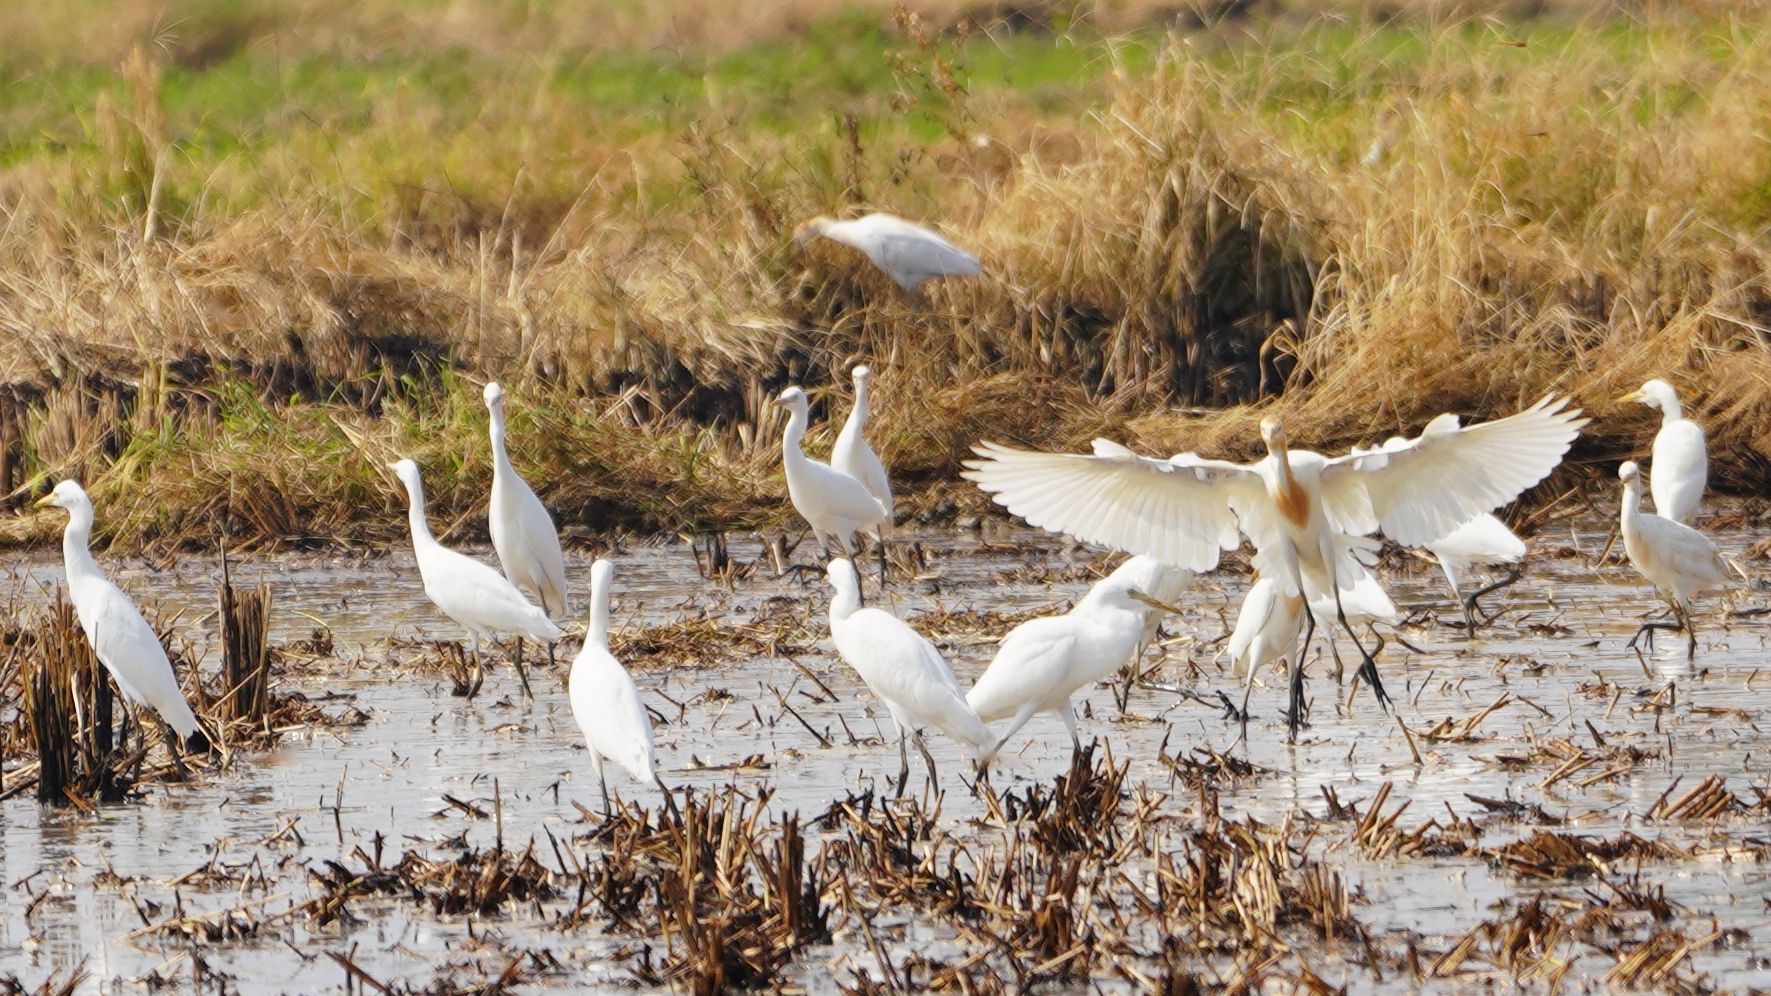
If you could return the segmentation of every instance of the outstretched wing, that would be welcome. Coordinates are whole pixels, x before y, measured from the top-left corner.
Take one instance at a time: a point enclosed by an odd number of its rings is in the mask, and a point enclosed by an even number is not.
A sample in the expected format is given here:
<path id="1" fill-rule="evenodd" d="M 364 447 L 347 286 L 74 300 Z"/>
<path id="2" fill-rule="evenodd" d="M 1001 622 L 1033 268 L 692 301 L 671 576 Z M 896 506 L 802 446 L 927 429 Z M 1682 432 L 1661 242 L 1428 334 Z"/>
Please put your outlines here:
<path id="1" fill-rule="evenodd" d="M 1431 421 L 1419 437 L 1328 461 L 1322 474 L 1324 504 L 1339 531 L 1361 536 L 1377 528 L 1402 545 L 1423 546 L 1455 530 L 1469 519 L 1509 502 L 1553 472 L 1587 420 L 1578 408 L 1567 408 L 1567 400 L 1548 395 L 1533 406 L 1508 418 L 1462 427 L 1455 415 L 1441 415 Z"/>
<path id="2" fill-rule="evenodd" d="M 973 447 L 980 459 L 967 461 L 964 477 L 975 482 L 997 502 L 1033 525 L 1196 571 L 1214 569 L 1222 550 L 1234 549 L 1239 543 L 1237 519 L 1231 504 L 1253 505 L 1263 496 L 1264 487 L 1254 467 L 1193 457 L 1165 460 L 1142 457 L 1117 444 L 1096 439 L 1094 455 L 1029 452 L 986 442 Z"/>

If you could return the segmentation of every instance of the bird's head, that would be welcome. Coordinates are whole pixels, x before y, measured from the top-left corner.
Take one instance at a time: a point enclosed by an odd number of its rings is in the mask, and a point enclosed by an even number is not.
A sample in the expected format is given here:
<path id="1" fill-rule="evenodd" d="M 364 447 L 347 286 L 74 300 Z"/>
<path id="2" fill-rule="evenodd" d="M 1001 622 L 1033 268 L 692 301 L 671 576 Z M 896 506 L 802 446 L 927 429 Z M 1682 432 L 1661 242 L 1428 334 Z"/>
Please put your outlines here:
<path id="1" fill-rule="evenodd" d="M 495 409 L 501 407 L 504 401 L 504 391 L 498 382 L 494 381 L 488 383 L 485 387 L 483 393 L 484 402 L 489 409 Z"/>
<path id="2" fill-rule="evenodd" d="M 1282 419 L 1277 415 L 1269 415 L 1262 419 L 1260 426 L 1262 440 L 1272 452 L 1287 449 L 1288 441 Z"/>
<path id="3" fill-rule="evenodd" d="M 611 586 L 614 574 L 614 566 L 612 562 L 603 558 L 599 558 L 593 562 L 591 573 L 591 586 L 593 590 L 605 594 Z"/>
<path id="4" fill-rule="evenodd" d="M 794 235 L 794 244 L 798 247 L 803 247 L 813 239 L 824 235 L 829 225 L 833 223 L 833 219 L 826 216 L 818 216 L 804 223 L 797 228 Z"/>
<path id="5" fill-rule="evenodd" d="M 409 490 L 421 486 L 421 478 L 418 465 L 412 459 L 401 459 L 386 465 Z"/>
<path id="6" fill-rule="evenodd" d="M 851 372 L 852 379 L 857 386 L 862 386 L 867 384 L 871 378 L 871 370 L 869 366 L 865 365 L 857 365 Z"/>
<path id="7" fill-rule="evenodd" d="M 1624 402 L 1638 402 L 1656 409 L 1667 410 L 1669 401 L 1676 403 L 1677 397 L 1676 393 L 1670 384 L 1663 380 L 1657 378 L 1647 381 L 1641 388 L 1619 399 Z"/>
<path id="8" fill-rule="evenodd" d="M 827 578 L 839 597 L 859 593 L 859 581 L 858 574 L 852 562 L 841 557 L 830 560 L 827 566 Z"/>
<path id="9" fill-rule="evenodd" d="M 1640 475 L 1639 464 L 1632 460 L 1624 462 L 1619 468 L 1618 475 L 1621 481 L 1627 486 L 1633 486 L 1639 483 Z"/>
<path id="10" fill-rule="evenodd" d="M 773 403 L 795 412 L 805 411 L 809 409 L 809 400 L 803 389 L 797 385 L 792 385 L 783 390 Z"/>
<path id="11" fill-rule="evenodd" d="M 72 479 L 59 482 L 53 490 L 35 503 L 36 507 L 57 507 L 70 510 L 83 506 L 90 506 L 90 501 L 80 484 Z"/>

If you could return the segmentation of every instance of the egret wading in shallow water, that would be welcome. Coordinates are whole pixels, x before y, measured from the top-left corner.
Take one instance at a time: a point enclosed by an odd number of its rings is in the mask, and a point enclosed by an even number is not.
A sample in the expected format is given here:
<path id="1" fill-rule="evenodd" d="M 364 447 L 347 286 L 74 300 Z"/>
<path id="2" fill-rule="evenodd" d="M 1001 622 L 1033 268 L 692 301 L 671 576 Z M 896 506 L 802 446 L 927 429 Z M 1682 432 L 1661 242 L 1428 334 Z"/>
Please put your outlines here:
<path id="1" fill-rule="evenodd" d="M 968 702 L 944 657 L 927 639 L 885 609 L 860 607 L 858 576 L 851 561 L 840 557 L 830 562 L 827 575 L 835 593 L 829 606 L 829 623 L 837 652 L 889 711 L 899 740 L 901 767 L 896 794 L 903 795 L 909 772 L 906 739 L 913 739 L 926 764 L 932 789 L 939 793 L 936 767 L 919 730 L 927 725 L 970 747 L 981 764 L 991 751 L 992 735 Z"/>
<path id="2" fill-rule="evenodd" d="M 494 465 L 488 517 L 491 541 L 505 576 L 523 592 L 535 597 L 549 617 L 563 617 L 568 611 L 567 586 L 563 555 L 553 519 L 530 486 L 518 475 L 510 461 L 506 446 L 505 395 L 499 383 L 491 381 L 482 392 L 490 415 L 489 433 Z M 525 672 L 520 669 L 521 637 L 516 650 L 525 694 L 531 695 Z M 554 649 L 551 642 L 547 645 L 549 664 L 554 664 Z"/>
<path id="3" fill-rule="evenodd" d="M 91 554 L 89 543 L 95 518 L 91 501 L 77 481 L 64 480 L 35 504 L 63 508 L 70 514 L 63 538 L 64 562 L 70 597 L 83 631 L 99 662 L 107 669 L 127 703 L 150 706 L 163 722 L 167 746 L 181 773 L 185 770 L 174 735 L 189 749 L 206 750 L 207 738 L 200 735 L 199 724 L 180 688 L 171 663 L 158 637 L 130 599 L 104 575 Z"/>
<path id="4" fill-rule="evenodd" d="M 1467 632 L 1473 634 L 1477 629 L 1476 615 L 1481 597 L 1516 582 L 1522 575 L 1526 548 L 1524 542 L 1496 517 L 1484 512 L 1446 535 L 1425 545 L 1437 560 L 1455 597 L 1461 602 Z M 1504 577 L 1465 595 L 1461 585 L 1472 566 L 1513 565 Z"/>
<path id="5" fill-rule="evenodd" d="M 869 402 L 870 368 L 862 364 L 853 369 L 852 376 L 855 392 L 854 403 L 833 447 L 831 458 L 832 468 L 857 479 L 885 510 L 885 517 L 875 530 L 880 568 L 880 583 L 884 584 L 887 567 L 886 545 L 893 523 L 893 497 L 888 473 L 882 461 L 866 440 L 865 432 L 870 413 Z"/>
<path id="6" fill-rule="evenodd" d="M 654 741 L 650 718 L 631 676 L 610 650 L 610 593 L 614 572 L 612 562 L 599 559 L 592 566 L 589 625 L 583 647 L 573 661 L 569 678 L 569 697 L 573 715 L 585 739 L 602 793 L 605 817 L 612 813 L 605 773 L 605 760 L 615 762 L 637 781 L 655 783 L 664 794 L 666 804 L 675 813 L 674 798 L 655 771 Z"/>
<path id="7" fill-rule="evenodd" d="M 1662 411 L 1662 424 L 1654 439 L 1651 452 L 1651 475 L 1650 488 L 1657 515 L 1675 522 L 1688 524 L 1694 521 L 1706 487 L 1708 467 L 1706 437 L 1701 427 L 1683 416 L 1680 402 L 1674 389 L 1664 380 L 1654 379 L 1621 400 L 1639 402 Z"/>
<path id="8" fill-rule="evenodd" d="M 1688 659 L 1694 659 L 1697 639 L 1690 615 L 1692 597 L 1726 582 L 1726 570 L 1715 544 L 1694 528 L 1660 515 L 1640 512 L 1641 490 L 1639 466 L 1630 460 L 1619 467 L 1622 490 L 1620 525 L 1627 555 L 1634 566 L 1670 604 L 1677 623 L 1644 622 L 1628 645 L 1633 649 L 1645 633 L 1651 649 L 1655 629 L 1684 630 L 1688 637 Z"/>
<path id="9" fill-rule="evenodd" d="M 903 289 L 914 296 L 919 296 L 923 284 L 929 280 L 946 276 L 974 276 L 982 270 L 979 260 L 929 229 L 888 214 L 872 213 L 857 219 L 841 221 L 821 216 L 802 225 L 795 235 L 795 244 L 802 247 L 815 238 L 822 237 L 859 251 Z"/>
<path id="10" fill-rule="evenodd" d="M 1377 544 L 1366 536 L 1378 529 L 1404 545 L 1421 545 L 1512 499 L 1553 471 L 1586 419 L 1548 396 L 1529 409 L 1504 419 L 1464 427 L 1453 414 L 1439 415 L 1405 445 L 1333 458 L 1290 448 L 1282 422 L 1271 415 L 1260 425 L 1269 456 L 1251 465 L 1205 459 L 1187 453 L 1167 460 L 1142 457 L 1117 444 L 1098 439 L 1093 455 L 1026 452 L 986 442 L 979 444 L 964 476 L 1033 525 L 1200 571 L 1215 567 L 1222 551 L 1238 545 L 1238 528 L 1256 545 L 1256 570 L 1284 586 L 1282 594 L 1335 600 L 1337 618 L 1361 652 L 1361 672 L 1382 705 L 1388 702 L 1374 661 L 1338 606 L 1342 593 L 1368 574 L 1367 565 Z M 1290 719 L 1293 737 L 1302 719 L 1301 687 L 1293 689 Z M 1314 617 L 1305 617 L 1304 646 L 1314 633 Z"/>
<path id="11" fill-rule="evenodd" d="M 808 458 L 803 451 L 803 440 L 809 423 L 809 400 L 800 386 L 789 386 L 775 401 L 790 411 L 790 418 L 783 435 L 783 464 L 791 503 L 810 526 L 823 555 L 828 558 L 831 552 L 829 540 L 833 539 L 844 557 L 853 557 L 853 533 L 864 530 L 882 530 L 889 516 L 885 507 L 860 480 L 825 463 Z"/>
<path id="12" fill-rule="evenodd" d="M 1136 585 L 1135 570 L 1123 573 L 1117 572 L 1097 582 L 1069 613 L 1024 621 L 1002 638 L 997 654 L 965 698 L 981 719 L 987 722 L 1013 716 L 1011 724 L 988 753 L 992 757 L 1033 716 L 1046 711 L 1059 714 L 1072 739 L 1073 756 L 1082 750 L 1071 698 L 1081 688 L 1114 675 L 1140 643 L 1148 610 L 1160 607 Z"/>
<path id="13" fill-rule="evenodd" d="M 477 690 L 483 675 L 479 654 L 480 638 L 495 641 L 501 632 L 545 642 L 556 640 L 562 633 L 541 609 L 529 602 L 518 588 L 496 570 L 487 565 L 443 546 L 431 533 L 426 517 L 424 493 L 419 468 L 407 458 L 388 465 L 406 488 L 409 499 L 409 520 L 415 556 L 427 596 L 443 613 L 467 630 L 472 642 L 473 672 L 472 688 Z"/>

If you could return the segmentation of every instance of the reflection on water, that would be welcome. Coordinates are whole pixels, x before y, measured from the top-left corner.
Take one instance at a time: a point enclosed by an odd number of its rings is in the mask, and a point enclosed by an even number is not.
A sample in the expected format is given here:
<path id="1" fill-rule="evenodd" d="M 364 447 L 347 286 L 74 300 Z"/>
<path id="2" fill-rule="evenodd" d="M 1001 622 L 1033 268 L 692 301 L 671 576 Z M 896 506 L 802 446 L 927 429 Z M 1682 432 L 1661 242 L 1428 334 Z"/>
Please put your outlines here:
<path id="1" fill-rule="evenodd" d="M 535 672 L 536 701 L 525 702 L 509 669 L 496 667 L 474 703 L 451 698 L 444 677 L 386 666 L 389 636 L 443 640 L 460 635 L 426 603 L 408 554 L 381 557 L 272 559 L 236 569 L 238 581 L 266 580 L 275 590 L 273 642 L 304 638 L 320 622 L 332 629 L 340 655 L 361 663 L 287 676 L 284 687 L 349 693 L 373 718 L 360 729 L 304 731 L 200 784 L 151 787 L 142 801 L 90 817 L 42 809 L 26 797 L 0 802 L 0 972 L 29 984 L 84 964 L 88 991 L 118 991 L 150 976 L 190 978 L 190 949 L 178 938 L 130 934 L 180 907 L 191 916 L 257 902 L 274 912 L 311 895 L 305 869 L 350 856 L 383 833 L 388 853 L 461 835 L 470 846 L 490 846 L 496 828 L 445 803 L 444 795 L 503 812 L 506 842 L 574 833 L 578 802 L 596 809 L 598 796 L 563 690 L 565 665 Z M 1698 671 L 1686 667 L 1680 638 L 1663 640 L 1668 657 L 1643 664 L 1622 649 L 1651 596 L 1625 567 L 1592 574 L 1580 557 L 1543 557 L 1523 583 L 1493 601 L 1510 609 L 1478 643 L 1427 620 L 1388 642 L 1382 665 L 1400 717 L 1418 737 L 1447 717 L 1462 722 L 1507 695 L 1467 740 L 1418 741 L 1422 763 L 1363 688 L 1348 702 L 1326 658 L 1311 665 L 1312 724 L 1294 747 L 1284 744 L 1281 683 L 1271 675 L 1256 693 L 1248 759 L 1272 773 L 1222 792 L 1225 815 L 1277 820 L 1296 809 L 1325 813 L 1324 787 L 1362 804 L 1386 781 L 1411 805 L 1406 826 L 1434 816 L 1482 814 L 1469 795 L 1534 801 L 1581 833 L 1636 832 L 1719 848 L 1752 827 L 1654 826 L 1641 818 L 1674 780 L 1719 773 L 1748 800 L 1768 743 L 1757 727 L 1756 691 L 1766 684 L 1763 626 L 1753 618 L 1723 624 L 1718 599 L 1708 601 Z M 815 815 L 839 795 L 896 774 L 887 718 L 824 643 L 799 661 L 838 694 L 835 703 L 806 693 L 812 683 L 786 659 L 738 658 L 715 670 L 635 670 L 643 692 L 664 720 L 657 729 L 663 776 L 674 785 L 769 784 L 775 807 Z M 550 950 L 575 973 L 561 983 L 579 987 L 628 978 L 606 955 L 625 940 L 588 931 L 567 936 L 526 921 L 429 917 L 388 901 L 353 902 L 359 921 L 317 929 L 295 915 L 272 921 L 251 938 L 203 947 L 206 970 L 289 992 L 338 988 L 343 972 L 323 951 L 350 951 L 376 979 L 424 981 L 447 950 L 489 927 L 524 947 Z M 1165 737 L 1170 753 L 1229 746 L 1236 729 L 1211 702 L 1236 686 L 1213 657 L 1247 579 L 1227 572 L 1204 580 L 1186 598 L 1164 680 L 1199 697 L 1141 689 L 1120 717 L 1106 688 L 1088 694 L 1083 734 L 1101 737 L 1183 816 L 1197 805 L 1156 756 Z M 1084 588 L 1077 571 L 1052 585 L 1041 574 L 1092 558 L 1048 537 L 1020 533 L 987 548 L 974 535 L 923 536 L 934 581 L 896 584 L 897 610 L 909 617 L 934 608 L 1024 609 L 1065 602 Z M 1486 917 L 1495 898 L 1522 886 L 1476 860 L 1368 861 L 1352 848 L 1333 859 L 1367 901 L 1360 914 L 1370 925 L 1458 935 Z M 812 631 L 823 634 L 824 586 L 758 575 L 727 595 L 697 579 L 687 548 L 632 548 L 618 557 L 616 624 L 648 627 L 692 614 L 747 620 L 782 595 L 808 605 Z M 1648 866 L 1643 875 L 1673 898 L 1759 936 L 1770 891 L 1756 866 L 1717 861 Z M 165 572 L 105 557 L 121 584 L 143 602 L 180 615 L 180 634 L 212 657 L 213 561 L 192 558 Z M 1589 738 L 1588 719 L 1612 742 L 1638 745 L 1651 755 L 1626 774 L 1581 787 L 1572 779 L 1541 788 L 1546 769 L 1508 763 L 1533 741 Z M 1069 738 L 1056 718 L 1031 721 L 994 772 L 997 787 L 1054 777 L 1067 763 Z M 1388 576 L 1398 605 L 1431 607 L 1455 619 L 1437 578 L 1406 558 Z M 1691 963 L 1724 987 L 1771 982 L 1736 952 L 1704 950 Z M 60 579 L 60 562 L 34 555 L 13 567 L 14 598 L 37 601 Z M 801 980 L 821 989 L 849 939 L 800 957 Z M 963 682 L 980 673 L 993 647 L 981 640 L 956 640 L 950 652 Z M 944 818 L 957 824 L 981 812 L 976 799 L 948 778 Z M 938 925 L 886 933 L 907 949 L 945 939 Z M 929 744 L 943 771 L 964 771 L 960 750 L 936 736 Z M 656 803 L 656 789 L 610 775 L 616 793 Z M 1678 683 L 1676 706 L 1661 709 L 1646 700 L 1669 681 Z M 588 589 L 588 559 L 571 563 L 573 590 Z M 734 772 L 724 766 L 755 754 L 765 766 Z M 1752 537 L 1738 535 L 1724 545 L 1737 556 Z M 1604 541 L 1596 532 L 1576 538 L 1590 552 Z M 781 703 L 831 743 L 824 748 Z"/>

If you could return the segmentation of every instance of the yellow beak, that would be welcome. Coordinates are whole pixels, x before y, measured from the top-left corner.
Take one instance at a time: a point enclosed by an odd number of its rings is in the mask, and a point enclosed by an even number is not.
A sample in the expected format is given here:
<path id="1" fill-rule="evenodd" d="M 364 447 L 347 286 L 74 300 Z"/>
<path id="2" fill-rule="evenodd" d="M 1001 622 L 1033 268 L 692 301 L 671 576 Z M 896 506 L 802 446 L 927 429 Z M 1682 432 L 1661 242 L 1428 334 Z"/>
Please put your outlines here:
<path id="1" fill-rule="evenodd" d="M 1182 610 L 1162 601 L 1156 599 L 1141 591 L 1134 589 L 1127 592 L 1129 598 L 1164 612 L 1175 614 L 1182 614 Z"/>
<path id="2" fill-rule="evenodd" d="M 1637 390 L 1618 399 L 1619 403 L 1638 402 L 1642 400 L 1643 396 L 1641 391 Z"/>
<path id="3" fill-rule="evenodd" d="M 33 503 L 33 507 L 42 508 L 51 506 L 55 496 L 53 492 L 44 496 Z"/>

